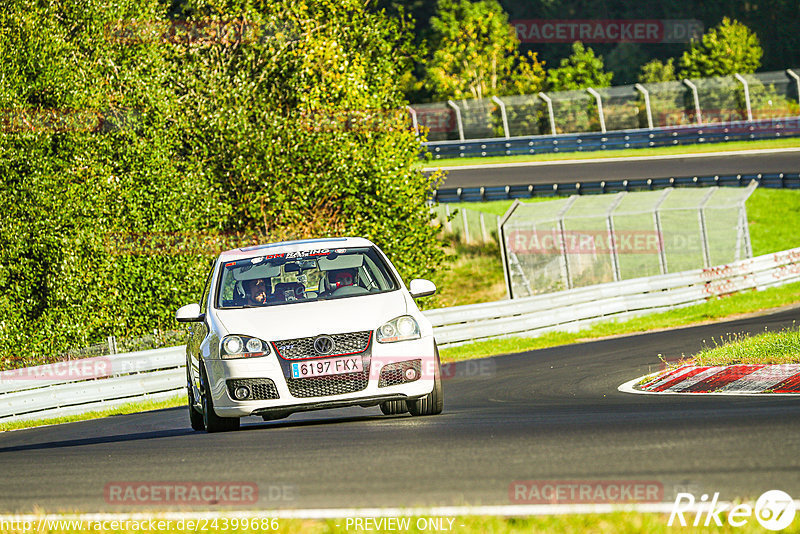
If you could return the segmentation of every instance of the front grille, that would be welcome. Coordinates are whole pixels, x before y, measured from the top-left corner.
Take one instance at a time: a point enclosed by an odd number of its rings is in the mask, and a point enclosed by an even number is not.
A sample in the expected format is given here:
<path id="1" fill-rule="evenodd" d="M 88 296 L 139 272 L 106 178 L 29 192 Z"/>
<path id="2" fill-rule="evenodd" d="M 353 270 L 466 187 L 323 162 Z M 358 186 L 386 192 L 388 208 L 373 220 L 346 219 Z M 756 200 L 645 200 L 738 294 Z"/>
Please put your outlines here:
<path id="1" fill-rule="evenodd" d="M 293 360 L 321 357 L 333 357 L 346 354 L 353 354 L 363 352 L 369 347 L 372 331 L 364 331 L 344 334 L 336 334 L 328 336 L 333 340 L 334 347 L 332 351 L 326 354 L 318 354 L 314 348 L 314 342 L 319 336 L 292 339 L 275 342 L 274 346 L 279 356 L 284 359 Z"/>
<path id="2" fill-rule="evenodd" d="M 381 369 L 378 387 L 386 387 L 400 384 L 416 380 L 421 376 L 421 360 L 415 360 L 388 364 Z M 405 377 L 405 371 L 410 368 L 416 370 L 416 378 L 409 380 Z"/>
<path id="3" fill-rule="evenodd" d="M 244 386 L 248 387 L 251 392 L 251 396 L 247 400 L 258 400 L 279 399 L 279 394 L 273 380 L 266 378 L 260 379 L 235 379 L 226 381 L 229 393 L 232 399 L 236 399 L 234 392 L 237 387 Z"/>
<path id="4" fill-rule="evenodd" d="M 368 384 L 369 369 L 365 369 L 365 372 L 298 379 L 288 379 L 287 383 L 290 393 L 295 397 L 302 398 L 335 395 L 345 394 L 360 391 L 366 388 Z"/>

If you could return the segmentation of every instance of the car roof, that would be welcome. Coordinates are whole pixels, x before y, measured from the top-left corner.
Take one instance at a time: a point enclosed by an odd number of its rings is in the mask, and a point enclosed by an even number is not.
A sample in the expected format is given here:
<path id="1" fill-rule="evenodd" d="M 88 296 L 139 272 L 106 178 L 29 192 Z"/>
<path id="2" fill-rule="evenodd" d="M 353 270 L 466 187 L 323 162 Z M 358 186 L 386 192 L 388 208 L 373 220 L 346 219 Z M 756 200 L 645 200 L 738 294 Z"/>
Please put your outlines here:
<path id="1" fill-rule="evenodd" d="M 354 247 L 360 247 L 375 246 L 372 242 L 364 238 L 356 237 L 338 237 L 334 238 L 329 238 L 298 240 L 263 244 L 224 251 L 220 254 L 219 261 L 228 261 L 266 255 L 315 250 Z"/>

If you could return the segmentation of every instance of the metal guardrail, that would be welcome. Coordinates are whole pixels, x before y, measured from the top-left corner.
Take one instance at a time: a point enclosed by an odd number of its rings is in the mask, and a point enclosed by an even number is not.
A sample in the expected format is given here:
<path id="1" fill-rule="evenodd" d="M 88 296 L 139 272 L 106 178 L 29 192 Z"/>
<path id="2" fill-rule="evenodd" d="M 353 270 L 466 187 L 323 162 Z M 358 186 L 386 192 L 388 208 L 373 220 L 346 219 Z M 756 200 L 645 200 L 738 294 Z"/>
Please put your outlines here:
<path id="1" fill-rule="evenodd" d="M 443 188 L 433 192 L 433 201 L 441 203 L 466 202 L 482 202 L 496 200 L 508 200 L 538 197 L 548 197 L 593 194 L 616 193 L 623 191 L 641 191 L 663 189 L 669 187 L 705 187 L 716 186 L 745 187 L 754 179 L 762 188 L 793 189 L 800 189 L 800 173 L 771 173 L 701 176 L 675 177 L 665 178 L 576 182 L 572 183 L 559 183 L 496 186 L 465 188 Z"/>
<path id="2" fill-rule="evenodd" d="M 492 138 L 463 141 L 457 140 L 422 143 L 434 160 L 448 158 L 505 156 L 568 152 L 582 152 L 604 150 L 657 147 L 711 143 L 731 141 L 753 140 L 800 136 L 800 117 L 781 118 L 692 126 L 670 127 L 652 129 L 640 129 L 538 136 L 525 136 L 506 138 Z"/>
<path id="3" fill-rule="evenodd" d="M 0 422 L 58 417 L 114 408 L 128 403 L 169 398 L 184 391 L 186 386 L 185 355 L 185 345 L 158 349 L 74 360 L 4 372 L 0 373 Z"/>
<path id="4" fill-rule="evenodd" d="M 573 331 L 603 320 L 620 319 L 686 306 L 745 290 L 759 290 L 800 280 L 800 247 L 717 267 L 605 284 L 512 300 L 431 310 L 424 312 L 434 325 L 434 334 L 440 346 L 453 346 L 473 341 L 513 336 L 531 336 L 554 330 Z M 63 416 L 116 407 L 131 402 L 169 398 L 185 390 L 185 345 L 167 348 L 79 360 L 0 373 L 0 422 Z M 97 373 L 90 379 L 58 377 L 59 373 L 69 373 L 69 364 L 84 365 Z"/>
<path id="5" fill-rule="evenodd" d="M 436 339 L 440 346 L 451 346 L 479 340 L 516 336 L 533 336 L 551 331 L 575 331 L 600 321 L 610 319 L 617 320 L 687 306 L 745 290 L 759 290 L 800 280 L 800 247 L 783 252 L 769 254 L 725 265 L 677 273 L 609 283 L 499 302 L 461 306 L 429 311 L 425 314 L 433 322 Z"/>

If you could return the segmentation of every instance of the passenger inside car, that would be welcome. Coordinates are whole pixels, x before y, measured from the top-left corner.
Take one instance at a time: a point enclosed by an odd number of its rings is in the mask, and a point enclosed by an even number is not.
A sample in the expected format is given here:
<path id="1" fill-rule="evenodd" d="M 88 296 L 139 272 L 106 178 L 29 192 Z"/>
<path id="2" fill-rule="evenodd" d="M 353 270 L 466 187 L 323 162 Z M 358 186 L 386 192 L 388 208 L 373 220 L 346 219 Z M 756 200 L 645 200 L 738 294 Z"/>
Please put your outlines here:
<path id="1" fill-rule="evenodd" d="M 342 269 L 331 273 L 333 274 L 332 278 L 328 278 L 331 280 L 331 289 L 334 290 L 346 286 L 352 286 L 355 282 L 355 273 L 350 269 Z"/>

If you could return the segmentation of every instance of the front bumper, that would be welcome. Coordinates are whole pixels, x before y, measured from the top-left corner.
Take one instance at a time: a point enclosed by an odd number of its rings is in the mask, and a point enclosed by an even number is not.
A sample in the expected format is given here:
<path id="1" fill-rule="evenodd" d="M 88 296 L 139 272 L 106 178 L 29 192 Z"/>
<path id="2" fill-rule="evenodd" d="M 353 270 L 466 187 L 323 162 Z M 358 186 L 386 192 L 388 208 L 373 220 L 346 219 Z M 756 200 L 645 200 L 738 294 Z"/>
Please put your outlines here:
<path id="1" fill-rule="evenodd" d="M 241 417 L 253 415 L 279 418 L 294 412 L 355 405 L 368 406 L 389 400 L 415 399 L 428 394 L 433 390 L 436 360 L 433 336 L 428 336 L 421 339 L 384 344 L 371 341 L 365 355 L 365 387 L 350 392 L 318 395 L 314 391 L 325 392 L 342 390 L 334 386 L 341 375 L 315 378 L 322 387 L 318 389 L 298 388 L 298 379 L 290 387 L 287 362 L 273 351 L 266 357 L 229 360 L 207 360 L 205 364 L 215 411 L 220 417 Z M 237 401 L 232 396 L 227 381 L 241 379 L 268 379 L 273 382 L 279 398 L 275 399 Z M 400 362 L 409 362 L 419 360 L 421 371 L 417 379 L 398 384 L 385 380 L 380 388 L 381 368 Z"/>

